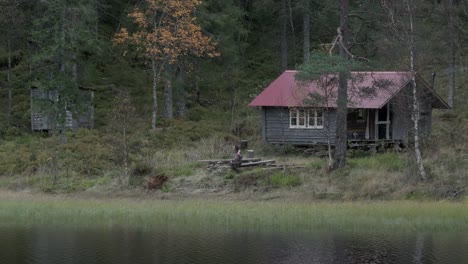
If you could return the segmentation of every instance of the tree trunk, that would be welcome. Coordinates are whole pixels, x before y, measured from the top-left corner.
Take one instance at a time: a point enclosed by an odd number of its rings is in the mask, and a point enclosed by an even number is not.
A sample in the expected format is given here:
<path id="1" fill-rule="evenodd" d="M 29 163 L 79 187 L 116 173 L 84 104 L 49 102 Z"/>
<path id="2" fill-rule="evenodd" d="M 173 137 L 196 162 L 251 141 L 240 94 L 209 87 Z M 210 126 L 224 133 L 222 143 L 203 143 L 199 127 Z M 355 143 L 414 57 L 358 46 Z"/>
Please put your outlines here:
<path id="1" fill-rule="evenodd" d="M 462 63 L 462 69 L 464 69 L 465 83 L 468 83 L 468 63 Z M 467 105 L 468 103 L 468 89 L 463 89 L 465 90 L 464 94 L 465 92 L 465 101 Z"/>
<path id="2" fill-rule="evenodd" d="M 347 105 L 348 101 L 347 90 L 347 82 L 348 78 L 347 73 L 341 72 L 339 75 L 339 82 L 337 104 L 336 129 L 336 138 L 333 165 L 333 169 L 343 168 L 346 164 L 347 138 L 347 111 L 348 113 Z M 349 56 L 345 49 L 349 48 L 348 42 L 349 38 L 349 27 L 348 23 L 349 9 L 349 0 L 340 0 L 340 26 L 342 37 L 342 43 L 340 46 L 340 56 L 349 59 Z"/>
<path id="3" fill-rule="evenodd" d="M 9 38 L 8 41 L 8 69 L 7 73 L 8 91 L 8 119 L 7 123 L 8 127 L 10 127 L 12 123 L 12 92 L 11 73 L 11 43 Z"/>
<path id="4" fill-rule="evenodd" d="M 153 95 L 153 99 L 152 118 L 152 128 L 153 130 L 156 129 L 157 111 L 158 107 L 157 96 L 157 87 L 158 71 L 155 59 L 152 59 L 153 80 L 152 91 Z"/>
<path id="5" fill-rule="evenodd" d="M 78 72 L 77 51 L 77 38 L 76 34 L 77 34 L 74 30 L 78 21 L 77 13 L 73 12 L 70 18 L 71 24 L 71 31 L 72 31 L 70 35 L 71 61 L 71 66 L 72 80 L 75 87 L 78 87 Z"/>
<path id="6" fill-rule="evenodd" d="M 327 112 L 327 119 L 323 122 L 326 124 L 327 142 L 328 161 L 327 168 L 327 172 L 330 172 L 333 168 L 333 154 L 331 140 L 331 134 L 330 123 L 331 117 L 330 112 L 330 108 L 327 102 L 326 114 Z"/>
<path id="7" fill-rule="evenodd" d="M 342 168 L 346 166 L 347 137 L 347 101 L 348 103 L 347 94 L 347 77 L 345 73 L 339 73 L 339 79 L 338 96 L 337 103 L 336 126 L 336 134 L 335 149 L 333 163 L 333 169 Z"/>
<path id="8" fill-rule="evenodd" d="M 415 156 L 420 178 L 423 180 L 426 180 L 426 174 L 423 162 L 420 148 L 419 127 L 420 112 L 419 101 L 417 91 L 416 77 L 414 61 L 415 60 L 414 49 L 414 36 L 413 15 L 413 11 L 410 5 L 409 0 L 406 0 L 407 7 L 409 15 L 410 23 L 409 41 L 410 47 L 411 78 L 412 82 L 412 97 L 413 104 L 412 115 L 414 134 L 414 144 Z"/>
<path id="9" fill-rule="evenodd" d="M 65 48 L 66 44 L 66 32 L 65 25 L 66 13 L 66 9 L 64 6 L 62 11 L 61 30 L 61 37 L 60 60 L 60 68 L 61 74 L 60 87 L 58 96 L 64 96 L 59 93 L 64 92 L 65 86 L 63 78 L 64 78 L 66 70 Z M 62 144 L 66 144 L 67 140 L 65 132 L 67 115 L 66 102 L 67 101 L 63 102 L 63 98 L 62 101 L 59 105 L 61 109 L 58 109 L 58 115 L 62 117 L 59 126 L 61 134 Z"/>
<path id="10" fill-rule="evenodd" d="M 164 117 L 168 120 L 172 120 L 174 116 L 173 115 L 173 95 L 172 74 L 168 71 L 165 77 L 164 88 L 164 103 L 165 101 L 164 108 Z"/>
<path id="11" fill-rule="evenodd" d="M 95 98 L 94 92 L 92 89 L 90 92 L 90 106 L 88 107 L 89 117 L 89 129 L 94 129 L 95 109 L 94 111 L 94 96 Z"/>
<path id="12" fill-rule="evenodd" d="M 414 71 L 412 71 L 413 97 L 413 111 L 412 115 L 414 134 L 414 144 L 415 156 L 419 173 L 419 177 L 420 176 L 422 180 L 426 180 L 426 174 L 422 159 L 422 156 L 420 148 L 419 127 L 420 111 L 419 106 L 419 102 L 418 98 L 417 93 L 416 79 Z M 413 57 L 411 59 L 413 62 Z"/>
<path id="13" fill-rule="evenodd" d="M 186 113 L 185 106 L 186 103 L 185 98 L 185 75 L 184 68 L 181 66 L 179 69 L 179 71 L 177 79 L 177 89 L 176 110 L 176 116 L 182 118 L 186 117 L 185 116 L 185 111 Z"/>
<path id="14" fill-rule="evenodd" d="M 234 86 L 231 82 L 230 88 L 231 92 L 231 124 L 230 129 L 231 133 L 238 135 L 237 134 L 237 130 L 235 127 L 235 123 L 237 111 L 235 111 L 237 102 L 237 88 L 236 90 Z"/>
<path id="15" fill-rule="evenodd" d="M 310 21 L 309 8 L 308 0 L 304 0 L 304 5 L 303 26 L 303 63 L 308 63 L 310 60 Z"/>
<path id="16" fill-rule="evenodd" d="M 292 54 L 293 54 L 292 58 L 294 61 L 294 65 L 298 64 L 297 63 L 296 58 L 296 47 L 297 49 L 296 41 L 294 24 L 293 15 L 291 4 L 291 0 L 287 0 L 288 9 L 290 26 L 291 30 L 291 35 L 290 39 L 292 40 Z"/>
<path id="17" fill-rule="evenodd" d="M 455 83 L 455 37 L 454 16 L 454 5 L 453 0 L 449 0 L 449 30 L 450 38 L 449 36 L 450 46 L 450 67 L 449 82 L 449 86 L 448 103 L 451 108 L 454 109 Z"/>
<path id="18" fill-rule="evenodd" d="M 340 0 L 340 27 L 342 35 L 342 39 L 343 45 L 340 45 L 340 56 L 349 59 L 349 55 L 347 51 L 346 53 L 345 47 L 349 52 L 349 40 L 350 36 L 349 19 L 349 0 Z"/>
<path id="19" fill-rule="evenodd" d="M 77 87 L 78 85 L 78 71 L 77 58 L 76 51 L 73 51 L 72 54 L 72 80 L 75 86 Z"/>
<path id="20" fill-rule="evenodd" d="M 281 9 L 281 19 L 280 17 L 281 23 L 281 72 L 283 72 L 287 70 L 288 62 L 288 53 L 287 32 L 287 26 L 288 22 L 287 7 L 287 1 L 289 0 L 282 0 L 281 3 L 282 4 Z"/>
<path id="21" fill-rule="evenodd" d="M 122 186 L 128 186 L 129 182 L 129 168 L 128 164 L 129 154 L 129 149 L 127 137 L 127 120 L 125 116 L 124 115 L 123 122 L 123 131 L 122 137 L 123 135 L 124 159 L 124 177 L 123 181 L 121 181 Z"/>

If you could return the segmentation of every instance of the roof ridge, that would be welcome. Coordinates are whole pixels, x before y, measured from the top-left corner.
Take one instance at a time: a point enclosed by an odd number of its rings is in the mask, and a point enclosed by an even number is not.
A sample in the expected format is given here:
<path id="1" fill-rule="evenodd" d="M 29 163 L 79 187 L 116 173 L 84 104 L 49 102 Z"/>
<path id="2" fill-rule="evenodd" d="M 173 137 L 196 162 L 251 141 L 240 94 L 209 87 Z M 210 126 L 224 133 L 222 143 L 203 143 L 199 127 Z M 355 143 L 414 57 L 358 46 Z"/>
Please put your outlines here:
<path id="1" fill-rule="evenodd" d="M 383 74 L 397 74 L 406 73 L 410 73 L 410 71 L 350 71 L 353 73 L 366 73 Z M 282 73 L 295 73 L 300 72 L 297 70 L 286 70 Z"/>
<path id="2" fill-rule="evenodd" d="M 401 73 L 411 73 L 408 71 L 352 71 L 352 73 L 380 73 L 384 74 L 385 72 L 385 74 L 394 73 L 396 74 Z"/>

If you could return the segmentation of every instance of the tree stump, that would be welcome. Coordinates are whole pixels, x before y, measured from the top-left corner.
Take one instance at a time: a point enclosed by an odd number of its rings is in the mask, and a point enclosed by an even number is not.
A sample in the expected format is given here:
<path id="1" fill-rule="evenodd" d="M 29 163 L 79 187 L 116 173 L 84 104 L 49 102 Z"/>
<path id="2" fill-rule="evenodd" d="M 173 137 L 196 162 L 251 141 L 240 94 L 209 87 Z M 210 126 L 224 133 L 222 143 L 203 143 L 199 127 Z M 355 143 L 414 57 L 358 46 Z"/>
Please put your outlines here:
<path id="1" fill-rule="evenodd" d="M 155 176 L 151 176 L 145 186 L 146 189 L 150 190 L 154 190 L 161 189 L 161 188 L 163 185 L 168 179 L 168 177 L 164 175 L 157 175 Z"/>

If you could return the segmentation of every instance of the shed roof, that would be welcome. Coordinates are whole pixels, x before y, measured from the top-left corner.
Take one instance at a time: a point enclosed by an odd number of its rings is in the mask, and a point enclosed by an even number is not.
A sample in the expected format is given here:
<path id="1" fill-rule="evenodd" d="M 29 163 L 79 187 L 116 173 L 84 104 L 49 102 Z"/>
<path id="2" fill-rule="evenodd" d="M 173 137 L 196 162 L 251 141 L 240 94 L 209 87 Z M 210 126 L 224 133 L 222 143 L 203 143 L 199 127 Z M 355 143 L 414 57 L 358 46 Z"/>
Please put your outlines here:
<path id="1" fill-rule="evenodd" d="M 299 72 L 292 70 L 288 70 L 284 72 L 275 80 L 259 95 L 248 105 L 253 106 L 290 107 L 336 107 L 336 102 L 338 86 L 338 81 L 337 74 L 331 74 L 323 75 L 316 80 L 309 82 L 303 82 L 295 79 L 295 75 Z M 411 72 L 351 72 L 352 77 L 348 81 L 348 108 L 356 108 L 377 109 L 381 108 L 407 85 L 411 79 Z M 427 84 L 419 75 L 418 82 L 430 92 L 435 100 L 434 107 L 439 108 L 449 108 L 447 104 Z"/>

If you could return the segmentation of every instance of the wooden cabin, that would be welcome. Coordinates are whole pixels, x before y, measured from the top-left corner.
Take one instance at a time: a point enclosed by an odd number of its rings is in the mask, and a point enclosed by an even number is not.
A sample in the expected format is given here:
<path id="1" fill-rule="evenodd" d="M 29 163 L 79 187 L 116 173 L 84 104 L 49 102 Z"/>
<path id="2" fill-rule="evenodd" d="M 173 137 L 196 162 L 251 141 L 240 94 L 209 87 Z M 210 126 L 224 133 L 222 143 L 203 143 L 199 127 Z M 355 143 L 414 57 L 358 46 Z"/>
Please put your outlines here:
<path id="1" fill-rule="evenodd" d="M 338 78 L 335 74 L 324 75 L 316 80 L 309 82 L 298 81 L 295 77 L 297 71 L 285 71 L 248 105 L 255 107 L 261 107 L 262 116 L 262 138 L 264 143 L 303 145 L 335 143 L 336 115 L 336 102 L 338 86 Z M 411 76 L 409 72 L 353 72 L 348 82 L 348 108 L 347 127 L 348 141 L 378 141 L 382 140 L 397 141 L 403 141 L 409 138 L 413 130 L 414 125 L 411 118 L 413 104 Z M 449 105 L 417 74 L 417 88 L 420 105 L 420 115 L 419 122 L 421 136 L 430 134 L 432 122 L 432 108 L 449 109 Z"/>
<path id="2" fill-rule="evenodd" d="M 60 99 L 57 90 L 41 90 L 36 87 L 32 87 L 30 95 L 31 101 L 31 127 L 32 131 L 51 131 L 57 128 L 57 124 L 56 117 L 47 110 L 54 106 L 52 105 Z M 87 128 L 91 129 L 94 128 L 94 90 L 91 88 L 80 87 L 80 96 L 85 97 L 84 107 L 78 112 L 66 111 L 65 126 L 68 129 L 75 130 L 79 128 Z"/>

